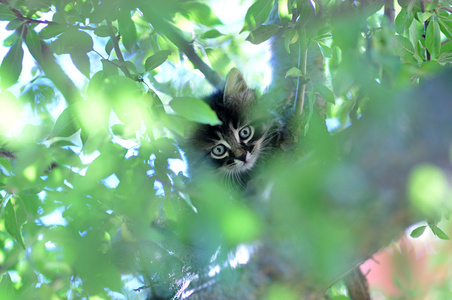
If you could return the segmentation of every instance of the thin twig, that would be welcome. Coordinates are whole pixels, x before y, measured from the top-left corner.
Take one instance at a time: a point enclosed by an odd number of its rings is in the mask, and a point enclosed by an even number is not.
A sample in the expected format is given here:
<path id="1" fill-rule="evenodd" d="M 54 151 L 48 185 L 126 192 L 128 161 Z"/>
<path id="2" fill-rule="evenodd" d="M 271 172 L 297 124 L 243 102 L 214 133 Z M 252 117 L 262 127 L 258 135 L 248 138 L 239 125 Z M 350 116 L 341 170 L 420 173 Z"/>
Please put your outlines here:
<path id="1" fill-rule="evenodd" d="M 115 51 L 115 53 L 120 63 L 119 67 L 124 74 L 128 77 L 132 79 L 134 79 L 130 72 L 124 64 L 125 62 L 124 58 L 120 49 L 118 41 L 114 32 L 112 22 L 110 21 L 109 20 L 108 25 L 110 33 L 110 37 Z"/>
<path id="2" fill-rule="evenodd" d="M 295 115 L 300 116 L 302 115 L 304 106 L 306 85 L 307 81 L 307 53 L 308 51 L 306 37 L 306 33 L 305 29 L 300 29 L 299 32 L 300 36 L 299 37 L 299 49 L 298 66 L 302 73 L 302 76 L 298 77 L 297 84 L 296 94 L 294 103 Z"/>

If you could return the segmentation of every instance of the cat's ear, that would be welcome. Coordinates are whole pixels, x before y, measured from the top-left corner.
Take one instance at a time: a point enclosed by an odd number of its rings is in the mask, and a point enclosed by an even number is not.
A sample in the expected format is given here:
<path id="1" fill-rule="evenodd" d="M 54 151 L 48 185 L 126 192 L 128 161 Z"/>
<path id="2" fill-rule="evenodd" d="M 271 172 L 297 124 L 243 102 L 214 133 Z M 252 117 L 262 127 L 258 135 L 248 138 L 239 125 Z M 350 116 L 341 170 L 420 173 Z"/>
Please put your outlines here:
<path id="1" fill-rule="evenodd" d="M 248 101 L 252 100 L 254 94 L 249 88 L 242 74 L 238 70 L 234 68 L 230 72 L 227 77 L 224 92 L 224 101 L 225 103 L 236 100 Z"/>

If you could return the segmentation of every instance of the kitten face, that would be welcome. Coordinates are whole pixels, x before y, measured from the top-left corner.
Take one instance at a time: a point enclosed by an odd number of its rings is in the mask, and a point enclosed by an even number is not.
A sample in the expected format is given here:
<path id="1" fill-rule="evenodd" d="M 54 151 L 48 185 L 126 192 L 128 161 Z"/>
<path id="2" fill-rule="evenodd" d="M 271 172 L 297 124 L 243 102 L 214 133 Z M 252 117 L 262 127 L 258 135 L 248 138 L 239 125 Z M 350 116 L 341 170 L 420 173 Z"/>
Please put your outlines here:
<path id="1" fill-rule="evenodd" d="M 195 160 L 196 165 L 199 166 L 207 164 L 239 185 L 244 186 L 248 178 L 248 174 L 256 165 L 269 139 L 269 128 L 264 118 L 260 118 L 256 104 L 256 98 L 254 92 L 248 88 L 244 79 L 238 70 L 233 69 L 228 76 L 225 87 L 224 92 L 220 91 L 208 98 L 207 102 L 216 113 L 222 124 L 214 126 L 206 125 L 200 125 L 190 138 L 190 142 L 193 152 L 197 153 Z"/>

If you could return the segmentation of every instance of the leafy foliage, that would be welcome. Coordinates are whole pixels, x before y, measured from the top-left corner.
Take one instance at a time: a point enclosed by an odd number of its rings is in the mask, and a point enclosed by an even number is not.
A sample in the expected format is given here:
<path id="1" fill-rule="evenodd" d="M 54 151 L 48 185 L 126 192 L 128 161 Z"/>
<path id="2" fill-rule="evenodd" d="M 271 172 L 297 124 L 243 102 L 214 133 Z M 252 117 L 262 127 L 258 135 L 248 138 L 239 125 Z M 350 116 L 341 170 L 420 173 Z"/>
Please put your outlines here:
<path id="1" fill-rule="evenodd" d="M 435 217 L 450 208 L 450 188 L 442 168 L 424 163 L 403 175 L 410 178 L 399 187 L 411 200 L 402 204 L 389 201 L 380 206 L 374 200 L 394 192 L 391 184 L 373 185 L 375 177 L 362 175 L 369 169 L 380 175 L 383 171 L 376 145 L 367 146 L 371 136 L 387 142 L 388 163 L 401 161 L 399 137 L 384 125 L 370 126 L 355 147 L 368 150 L 374 157 L 369 163 L 368 157 L 338 156 L 325 128 L 325 119 L 336 125 L 329 130 L 334 133 L 343 131 L 369 110 L 370 120 L 379 120 L 388 111 L 396 111 L 398 101 L 379 108 L 376 103 L 388 103 L 396 93 L 414 86 L 448 67 L 452 61 L 452 7 L 449 2 L 400 1 L 394 23 L 385 15 L 380 1 L 282 0 L 247 1 L 241 6 L 232 1 L 242 13 L 238 26 L 229 26 L 214 8 L 214 1 L 143 0 L 77 1 L 2 1 L 0 5 L 0 18 L 9 35 L 2 41 L 6 51 L 0 67 L 0 276 L 0 299 L 143 298 L 147 295 L 183 298 L 189 281 L 202 286 L 216 267 L 221 268 L 232 287 L 222 292 L 249 296 L 256 292 L 246 289 L 256 283 L 227 273 L 248 261 L 237 262 L 240 247 L 258 241 L 269 241 L 301 278 L 310 273 L 310 280 L 325 287 L 358 261 L 384 245 L 414 219 L 395 222 L 400 211 L 415 211 L 425 217 Z M 294 145 L 315 152 L 314 156 L 276 159 L 261 174 L 263 180 L 273 180 L 277 201 L 261 202 L 245 201 L 243 196 L 226 191 L 215 177 L 205 178 L 194 190 L 182 168 L 182 155 L 177 142 L 193 122 L 218 124 L 218 116 L 199 98 L 220 85 L 234 64 L 249 74 L 255 86 L 269 77 L 264 72 L 265 51 L 254 54 L 250 43 L 261 49 L 272 36 L 277 42 L 273 49 L 284 62 L 275 61 L 283 70 L 279 76 L 289 87 L 269 101 L 278 113 L 285 116 L 287 100 L 295 100 L 302 112 L 299 136 L 314 136 L 312 140 Z M 284 279 L 272 283 L 260 291 L 267 299 L 294 298 L 301 292 Z M 447 234 L 430 221 L 427 225 L 439 239 L 448 239 Z M 348 299 L 335 287 L 328 292 L 333 299 Z M 422 225 L 410 234 L 418 238 L 427 227 Z M 248 282 L 236 291 L 233 282 Z M 282 86 L 275 71 L 274 84 Z M 376 228 L 375 232 L 365 234 L 368 228 Z M 288 265 L 276 262 L 284 270 Z"/>

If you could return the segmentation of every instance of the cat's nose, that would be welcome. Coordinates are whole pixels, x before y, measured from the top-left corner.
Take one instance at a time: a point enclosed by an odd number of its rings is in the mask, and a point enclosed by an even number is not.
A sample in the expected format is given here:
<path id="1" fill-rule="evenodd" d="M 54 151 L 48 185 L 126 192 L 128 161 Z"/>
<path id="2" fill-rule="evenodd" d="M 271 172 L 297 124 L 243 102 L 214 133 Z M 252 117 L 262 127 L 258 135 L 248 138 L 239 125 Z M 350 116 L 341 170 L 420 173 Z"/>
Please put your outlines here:
<path id="1" fill-rule="evenodd" d="M 246 160 L 246 152 L 243 153 L 243 154 L 235 158 L 238 160 L 245 162 Z"/>

